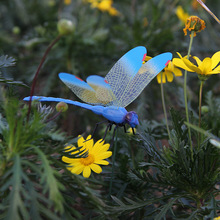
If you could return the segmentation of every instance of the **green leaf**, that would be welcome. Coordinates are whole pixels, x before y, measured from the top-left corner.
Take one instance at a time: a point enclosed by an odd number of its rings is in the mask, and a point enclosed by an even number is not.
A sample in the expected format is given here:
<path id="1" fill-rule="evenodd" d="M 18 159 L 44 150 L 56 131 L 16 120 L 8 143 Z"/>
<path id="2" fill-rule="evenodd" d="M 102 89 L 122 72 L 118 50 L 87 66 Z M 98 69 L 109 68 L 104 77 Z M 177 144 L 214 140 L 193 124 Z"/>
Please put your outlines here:
<path id="1" fill-rule="evenodd" d="M 8 55 L 4 55 L 0 56 L 0 68 L 5 67 L 7 67 L 15 65 L 15 59 L 12 57 L 8 57 Z"/>
<path id="2" fill-rule="evenodd" d="M 26 178 L 26 175 L 23 173 L 21 165 L 21 159 L 19 155 L 20 154 L 16 154 L 13 161 L 14 161 L 14 163 L 11 169 L 11 175 L 12 175 L 9 181 L 11 186 L 11 191 L 9 195 L 9 207 L 7 211 L 6 220 L 16 219 L 20 220 L 27 219 L 27 220 L 31 218 L 30 217 L 28 213 L 28 211 L 24 203 L 23 195 L 25 197 L 27 196 L 23 193 L 23 183 L 22 185 L 23 178 Z"/>
<path id="3" fill-rule="evenodd" d="M 154 217 L 156 218 L 153 219 L 157 220 L 161 220 L 161 219 L 166 217 L 166 214 L 168 210 L 172 208 L 173 205 L 177 199 L 178 198 L 175 198 L 170 201 L 165 205 L 163 207 L 158 215 Z"/>
<path id="4" fill-rule="evenodd" d="M 42 171 L 41 180 L 41 184 L 44 184 L 44 193 L 48 192 L 49 193 L 49 197 L 54 203 L 56 208 L 59 212 L 63 213 L 64 209 L 63 204 L 63 197 L 60 191 L 65 189 L 62 183 L 58 181 L 57 176 L 61 176 L 60 175 L 55 169 L 50 166 L 50 162 L 47 157 L 40 149 L 36 147 L 34 150 L 36 151 L 40 158 L 42 163 L 41 167 Z"/>

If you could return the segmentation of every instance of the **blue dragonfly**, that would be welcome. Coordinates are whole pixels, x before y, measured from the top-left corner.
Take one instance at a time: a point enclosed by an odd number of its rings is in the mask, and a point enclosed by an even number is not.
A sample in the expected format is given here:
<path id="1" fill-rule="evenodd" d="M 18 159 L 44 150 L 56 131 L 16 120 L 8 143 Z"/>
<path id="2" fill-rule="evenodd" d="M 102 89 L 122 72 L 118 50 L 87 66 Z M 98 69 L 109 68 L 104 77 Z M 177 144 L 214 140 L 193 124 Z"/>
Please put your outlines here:
<path id="1" fill-rule="evenodd" d="M 69 87 L 84 103 L 67 99 L 53 97 L 33 96 L 31 100 L 37 100 L 41 102 L 51 101 L 58 102 L 63 102 L 84 108 L 90 110 L 96 114 L 102 116 L 107 120 L 97 123 L 93 132 L 92 139 L 99 124 L 106 122 L 108 122 L 108 124 L 103 137 L 102 140 L 104 140 L 108 131 L 115 125 L 112 140 L 114 140 L 115 131 L 119 127 L 124 127 L 126 133 L 126 129 L 125 125 L 127 124 L 132 128 L 133 134 L 135 134 L 134 129 L 139 123 L 137 114 L 133 111 L 129 112 L 124 108 L 136 99 L 142 91 L 158 73 L 162 71 L 172 58 L 172 54 L 168 52 L 159 55 L 151 59 L 147 62 L 143 64 L 143 62 L 146 56 L 146 48 L 142 46 L 138 46 L 129 51 L 118 60 L 108 73 L 105 78 L 95 75 L 90 76 L 84 81 L 78 77 L 67 73 L 60 73 L 59 77 L 65 85 Z M 27 97 L 23 99 L 28 102 L 31 97 Z"/>

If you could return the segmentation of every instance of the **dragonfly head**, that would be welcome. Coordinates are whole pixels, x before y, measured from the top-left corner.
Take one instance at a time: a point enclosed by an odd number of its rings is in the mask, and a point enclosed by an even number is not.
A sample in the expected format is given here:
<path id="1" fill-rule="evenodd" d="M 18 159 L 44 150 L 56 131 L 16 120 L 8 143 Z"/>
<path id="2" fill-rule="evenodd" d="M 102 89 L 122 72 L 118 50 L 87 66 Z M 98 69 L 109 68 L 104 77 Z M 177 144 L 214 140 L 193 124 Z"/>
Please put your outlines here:
<path id="1" fill-rule="evenodd" d="M 133 128 L 137 126 L 138 124 L 139 126 L 138 116 L 136 112 L 132 111 L 131 111 L 126 114 L 125 119 L 126 123 L 127 123 Z"/>

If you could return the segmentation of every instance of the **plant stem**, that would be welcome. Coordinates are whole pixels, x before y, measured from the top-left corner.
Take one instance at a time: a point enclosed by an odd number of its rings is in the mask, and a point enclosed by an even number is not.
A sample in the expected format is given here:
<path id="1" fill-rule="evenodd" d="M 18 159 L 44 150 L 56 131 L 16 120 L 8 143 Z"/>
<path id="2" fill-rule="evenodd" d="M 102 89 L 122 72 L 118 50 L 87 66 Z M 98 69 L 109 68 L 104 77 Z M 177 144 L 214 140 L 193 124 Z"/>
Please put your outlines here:
<path id="1" fill-rule="evenodd" d="M 57 112 L 55 115 L 45 121 L 47 123 L 57 118 L 62 112 Z"/>
<path id="2" fill-rule="evenodd" d="M 198 125 L 200 129 L 201 125 L 201 111 L 202 97 L 202 93 L 204 81 L 200 81 L 200 85 L 199 96 L 199 125 Z M 198 132 L 198 148 L 200 145 L 200 132 Z"/>
<path id="3" fill-rule="evenodd" d="M 43 56 L 39 65 L 35 74 L 31 88 L 30 96 L 29 107 L 27 115 L 27 121 L 29 121 L 29 117 L 31 109 L 32 95 L 33 97 L 35 87 L 36 85 L 37 78 L 39 74 L 41 68 L 48 54 L 52 48 L 56 43 L 62 36 L 63 35 L 58 35 L 51 43 L 46 50 Z"/>
<path id="4" fill-rule="evenodd" d="M 199 129 L 201 126 L 201 112 L 202 98 L 202 93 L 204 81 L 200 81 L 200 85 L 199 96 Z"/>
<path id="5" fill-rule="evenodd" d="M 185 70 L 184 81 L 184 97 L 185 103 L 186 119 L 189 124 L 188 104 L 187 103 L 187 70 Z M 190 127 L 188 127 L 188 131 L 189 141 L 191 149 L 191 158 L 193 162 L 193 149 L 191 137 L 191 132 Z M 191 32 L 189 47 L 188 50 L 187 58 L 188 60 L 190 55 L 193 39 L 194 35 L 194 31 Z"/>
<path id="6" fill-rule="evenodd" d="M 115 142 L 112 143 L 116 143 L 112 145 L 114 145 L 114 149 L 112 161 L 112 170 L 110 183 L 109 190 L 109 196 L 111 196 L 112 191 L 112 187 L 114 176 L 114 172 L 115 160 L 117 148 L 117 130 L 116 128 Z"/>
<path id="7" fill-rule="evenodd" d="M 164 93 L 163 87 L 162 76 L 162 72 L 161 75 L 161 84 L 160 82 L 161 88 L 161 93 L 162 103 L 164 114 L 165 119 L 166 123 L 167 133 L 168 131 L 169 141 L 171 139 L 170 132 L 168 124 L 167 115 L 165 102 Z"/>

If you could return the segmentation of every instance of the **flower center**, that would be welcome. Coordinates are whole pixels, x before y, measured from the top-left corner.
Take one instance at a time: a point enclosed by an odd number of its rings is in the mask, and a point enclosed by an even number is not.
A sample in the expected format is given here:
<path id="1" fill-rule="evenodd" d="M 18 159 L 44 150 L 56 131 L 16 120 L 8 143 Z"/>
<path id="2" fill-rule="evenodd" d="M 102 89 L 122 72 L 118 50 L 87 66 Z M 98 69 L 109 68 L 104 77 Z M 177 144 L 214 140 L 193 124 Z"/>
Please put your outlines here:
<path id="1" fill-rule="evenodd" d="M 90 164 L 94 163 L 94 156 L 90 154 L 87 156 L 89 157 L 83 158 L 80 159 L 81 164 L 85 165 L 86 166 L 90 165 Z"/>

